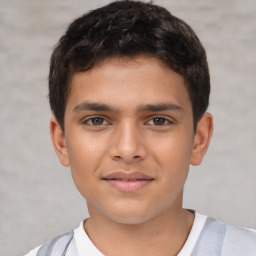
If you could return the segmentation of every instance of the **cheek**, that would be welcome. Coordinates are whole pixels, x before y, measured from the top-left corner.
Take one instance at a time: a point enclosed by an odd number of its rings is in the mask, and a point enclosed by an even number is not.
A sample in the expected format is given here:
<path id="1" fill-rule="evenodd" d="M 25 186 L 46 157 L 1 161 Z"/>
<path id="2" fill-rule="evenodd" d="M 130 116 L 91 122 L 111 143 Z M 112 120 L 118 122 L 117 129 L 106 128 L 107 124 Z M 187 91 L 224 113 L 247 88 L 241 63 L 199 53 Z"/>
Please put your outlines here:
<path id="1" fill-rule="evenodd" d="M 86 190 L 92 186 L 95 181 L 95 177 L 99 176 L 97 172 L 104 151 L 103 149 L 102 142 L 96 140 L 92 141 L 93 140 L 84 136 L 80 136 L 76 137 L 74 136 L 71 141 L 68 145 L 68 151 L 70 163 L 70 166 L 73 178 L 76 185 L 79 190 L 83 195 L 83 190 Z"/>
<path id="2" fill-rule="evenodd" d="M 183 133 L 178 136 L 170 136 L 161 141 L 155 146 L 153 154 L 161 170 L 159 173 L 159 181 L 162 185 L 163 191 L 162 189 L 163 196 L 167 197 L 169 201 L 172 200 L 170 197 L 176 196 L 182 189 L 186 180 L 188 173 L 192 149 L 192 145 L 191 138 L 187 137 Z"/>
<path id="3" fill-rule="evenodd" d="M 101 154 L 101 151 L 103 151 L 103 145 L 102 141 L 98 138 L 93 136 L 89 136 L 89 135 L 82 131 L 78 130 L 79 131 L 73 132 L 67 142 L 69 158 L 70 158 L 70 165 L 76 167 L 81 167 L 86 166 L 90 167 L 92 164 L 97 162 L 95 159 L 99 158 Z"/>
<path id="4" fill-rule="evenodd" d="M 159 139 L 157 145 L 151 145 L 151 148 L 154 149 L 154 153 L 155 157 L 160 165 L 161 165 L 163 169 L 168 169 L 169 167 L 171 171 L 180 170 L 178 169 L 182 170 L 182 166 L 187 167 L 185 166 L 189 166 L 190 158 L 192 151 L 192 141 L 190 136 L 187 136 L 187 134 L 183 132 L 176 132 L 174 135 L 174 133 Z"/>
<path id="5" fill-rule="evenodd" d="M 180 139 L 178 140 L 170 138 L 164 141 L 155 148 L 155 152 L 156 158 L 161 170 L 159 173 L 159 184 L 162 189 L 158 191 L 161 195 L 157 194 L 156 196 L 157 198 L 162 197 L 163 208 L 167 206 L 175 200 L 182 191 L 188 174 L 189 168 L 190 159 L 191 151 L 191 143 L 188 144 L 187 139 Z"/>

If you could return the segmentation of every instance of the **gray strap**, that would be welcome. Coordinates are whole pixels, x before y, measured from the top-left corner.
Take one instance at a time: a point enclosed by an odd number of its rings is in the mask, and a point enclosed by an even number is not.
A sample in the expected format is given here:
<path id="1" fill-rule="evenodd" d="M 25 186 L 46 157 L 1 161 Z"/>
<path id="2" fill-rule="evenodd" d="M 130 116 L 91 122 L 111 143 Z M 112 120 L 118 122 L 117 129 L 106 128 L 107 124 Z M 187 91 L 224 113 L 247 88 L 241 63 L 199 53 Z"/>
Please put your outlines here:
<path id="1" fill-rule="evenodd" d="M 41 246 L 37 254 L 37 256 L 51 256 L 53 249 L 56 245 L 58 242 L 58 247 L 60 247 L 60 254 L 58 255 L 53 255 L 56 256 L 65 256 L 68 248 L 73 238 L 74 233 L 72 232 L 59 236 L 49 240 Z"/>
<path id="2" fill-rule="evenodd" d="M 197 242 L 192 252 L 191 256 L 220 256 L 221 254 L 222 248 L 226 233 L 226 227 L 224 223 L 215 220 L 211 218 L 207 218 L 206 222 L 201 233 Z"/>
<path id="3" fill-rule="evenodd" d="M 68 248 L 73 238 L 73 234 L 74 235 L 72 231 L 72 237 L 71 235 L 70 239 L 67 244 L 62 255 L 63 256 L 65 256 Z"/>

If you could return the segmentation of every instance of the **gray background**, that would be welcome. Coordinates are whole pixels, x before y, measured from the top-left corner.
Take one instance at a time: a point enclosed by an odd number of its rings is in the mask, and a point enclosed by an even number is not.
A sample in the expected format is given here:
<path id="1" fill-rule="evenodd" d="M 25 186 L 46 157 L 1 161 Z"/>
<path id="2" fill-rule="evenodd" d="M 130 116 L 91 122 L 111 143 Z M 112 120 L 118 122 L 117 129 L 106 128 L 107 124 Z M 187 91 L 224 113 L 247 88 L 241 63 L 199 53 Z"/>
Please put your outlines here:
<path id="1" fill-rule="evenodd" d="M 61 166 L 52 148 L 48 129 L 50 114 L 47 98 L 47 80 L 49 59 L 53 46 L 64 32 L 69 23 L 87 10 L 98 7 L 111 1 L 61 0 L 50 1 L 28 0 L 0 0 L 0 121 L 0 200 L 1 205 L 0 230 L 0 255 L 22 255 L 48 238 L 76 227 L 87 214 L 85 202 L 73 185 L 69 169 Z M 256 2 L 252 0 L 236 1 L 218 1 L 160 0 L 155 2 L 167 7 L 174 14 L 188 22 L 195 30 L 207 50 L 212 82 L 212 90 L 210 112 L 214 115 L 215 127 L 210 149 L 201 166 L 192 168 L 185 189 L 184 206 L 234 224 L 256 228 L 256 173 L 255 169 L 256 153 L 256 39 Z"/>

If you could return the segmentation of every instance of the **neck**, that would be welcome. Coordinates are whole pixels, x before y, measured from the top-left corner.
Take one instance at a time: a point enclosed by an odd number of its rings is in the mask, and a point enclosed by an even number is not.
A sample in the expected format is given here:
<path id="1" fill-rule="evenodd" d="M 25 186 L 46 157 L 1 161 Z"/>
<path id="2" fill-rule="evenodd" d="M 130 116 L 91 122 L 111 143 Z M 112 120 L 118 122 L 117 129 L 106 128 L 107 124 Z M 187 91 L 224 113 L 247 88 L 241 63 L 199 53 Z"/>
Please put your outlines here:
<path id="1" fill-rule="evenodd" d="M 194 218 L 194 214 L 180 207 L 177 211 L 177 208 L 174 210 L 169 209 L 160 215 L 138 224 L 126 224 L 114 221 L 105 216 L 100 216 L 91 209 L 91 216 L 84 224 L 84 229 L 94 244 L 104 255 L 119 256 L 133 255 L 134 256 L 141 255 L 139 256 L 145 255 L 149 256 L 154 255 L 177 255 L 182 248 L 188 236 L 192 226 Z"/>

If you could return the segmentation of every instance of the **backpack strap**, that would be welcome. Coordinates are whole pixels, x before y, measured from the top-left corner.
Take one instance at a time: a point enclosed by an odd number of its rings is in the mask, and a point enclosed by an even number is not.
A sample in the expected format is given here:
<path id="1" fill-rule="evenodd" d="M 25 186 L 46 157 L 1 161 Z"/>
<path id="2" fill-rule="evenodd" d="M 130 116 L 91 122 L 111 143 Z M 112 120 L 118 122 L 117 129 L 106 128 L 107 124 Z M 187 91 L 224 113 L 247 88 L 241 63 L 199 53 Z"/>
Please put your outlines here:
<path id="1" fill-rule="evenodd" d="M 37 256 L 65 256 L 68 248 L 72 240 L 74 235 L 73 231 L 70 232 L 63 235 L 58 236 L 49 240 L 43 244 L 40 248 L 37 253 Z"/>
<path id="2" fill-rule="evenodd" d="M 222 256 L 238 255 L 241 256 L 256 256 L 256 231 L 251 230 L 244 228 L 238 227 L 224 223 L 208 217 L 205 223 L 204 227 L 192 252 L 191 256 L 217 256 L 215 255 Z"/>
<path id="3" fill-rule="evenodd" d="M 193 250 L 191 256 L 206 256 L 204 255 L 210 256 L 221 255 L 223 245 L 226 233 L 226 225 L 223 223 L 212 218 L 208 217 L 206 221 L 203 229 Z"/>

